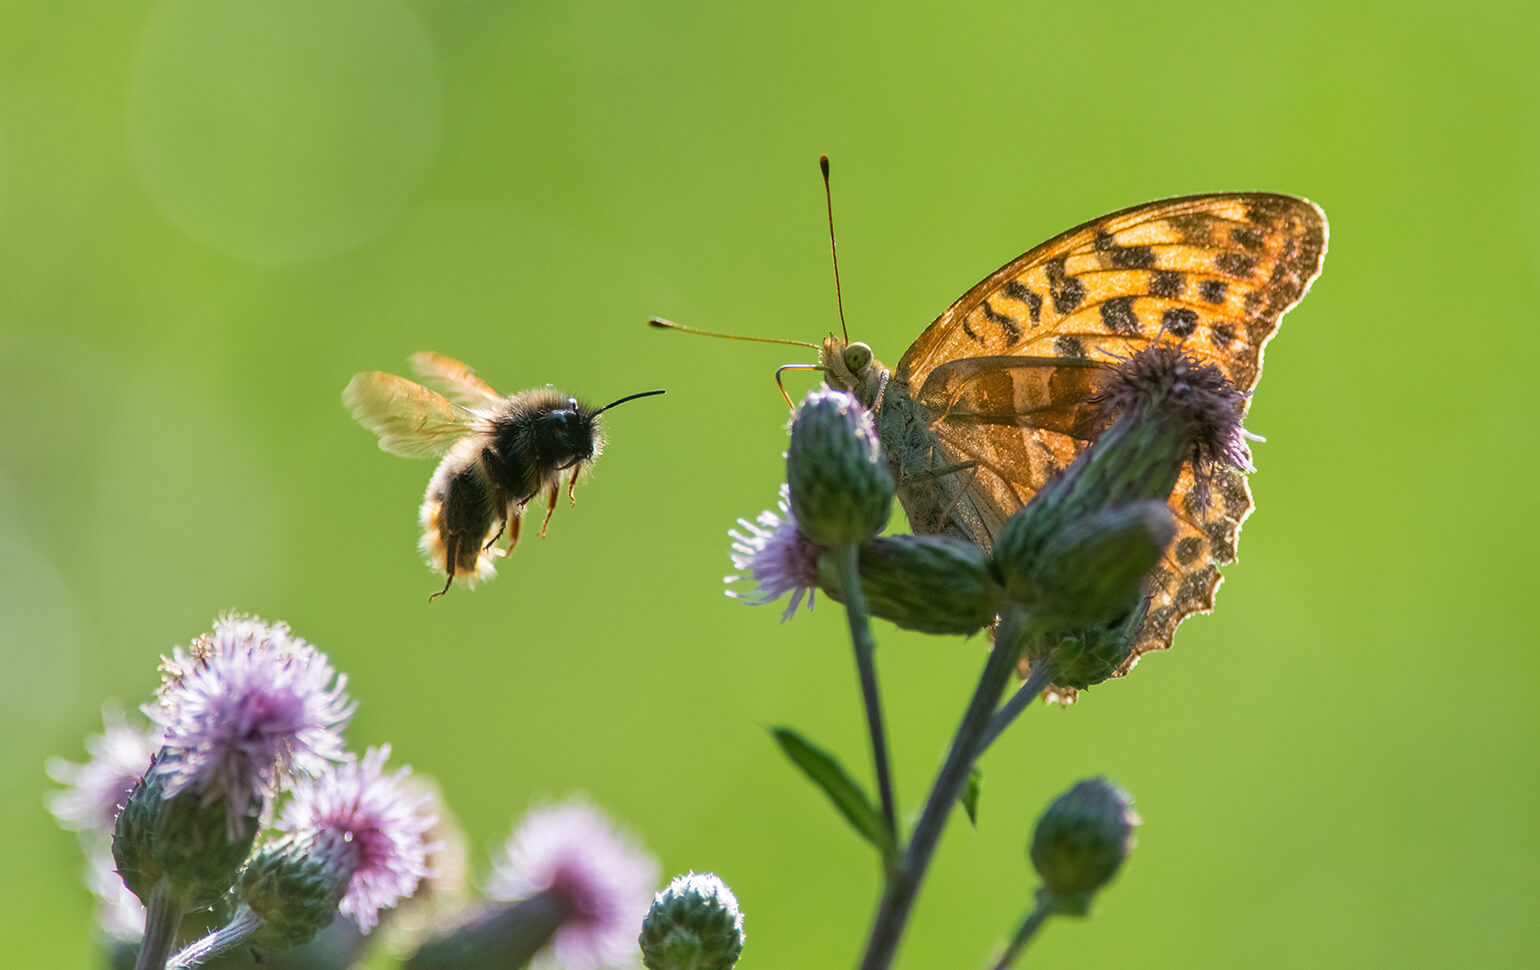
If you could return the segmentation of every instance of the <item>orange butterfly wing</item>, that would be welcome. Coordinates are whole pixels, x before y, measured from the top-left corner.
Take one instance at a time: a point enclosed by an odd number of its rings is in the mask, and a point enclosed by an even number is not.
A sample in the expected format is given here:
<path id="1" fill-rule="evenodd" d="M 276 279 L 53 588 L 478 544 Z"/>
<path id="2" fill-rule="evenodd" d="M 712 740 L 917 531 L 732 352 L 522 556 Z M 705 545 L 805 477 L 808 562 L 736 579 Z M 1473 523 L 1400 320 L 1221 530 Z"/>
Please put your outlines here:
<path id="1" fill-rule="evenodd" d="M 950 520 L 987 550 L 1002 522 L 1083 449 L 1094 417 L 1081 406 L 1103 362 L 1130 355 L 1163 334 L 1181 341 L 1183 350 L 1222 369 L 1236 387 L 1249 394 L 1259 378 L 1263 350 L 1285 312 L 1301 300 L 1321 268 L 1327 245 L 1327 222 L 1321 210 L 1307 199 L 1264 193 L 1235 193 L 1167 199 L 1116 212 L 1069 230 L 1012 261 L 976 285 L 926 329 L 901 359 L 893 376 L 928 413 L 941 457 L 975 465 L 961 495 L 970 513 Z M 1190 469 L 1184 470 L 1170 501 L 1180 531 L 1150 582 L 1151 606 L 1125 670 L 1144 652 L 1167 648 L 1182 618 L 1210 610 L 1220 578 L 1217 566 L 1234 560 L 1239 529 L 1253 503 L 1243 474 L 1227 469 L 1214 481 L 1207 507 L 1196 501 Z"/>

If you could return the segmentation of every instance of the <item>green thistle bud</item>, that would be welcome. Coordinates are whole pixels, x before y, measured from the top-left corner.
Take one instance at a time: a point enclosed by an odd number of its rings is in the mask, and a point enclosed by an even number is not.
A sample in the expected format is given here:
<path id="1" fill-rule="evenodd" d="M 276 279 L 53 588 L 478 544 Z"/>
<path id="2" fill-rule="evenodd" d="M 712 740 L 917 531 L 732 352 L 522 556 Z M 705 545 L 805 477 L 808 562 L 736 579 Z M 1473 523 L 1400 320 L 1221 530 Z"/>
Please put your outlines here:
<path id="1" fill-rule="evenodd" d="M 1053 802 L 1038 821 L 1029 850 L 1030 860 L 1044 882 L 1043 893 L 1058 914 L 1085 916 L 1095 892 L 1111 880 L 1125 860 L 1134 843 L 1134 829 L 1140 820 L 1132 809 L 1132 800 L 1124 790 L 1101 777 L 1082 781 Z"/>
<path id="2" fill-rule="evenodd" d="M 273 949 L 284 949 L 306 943 L 336 918 L 340 901 L 346 893 L 353 869 L 343 862 L 355 854 L 343 851 L 328 851 L 308 841 L 285 839 L 265 846 L 257 852 L 240 876 L 237 893 L 242 903 L 261 920 L 262 926 L 251 938 L 252 944 Z"/>
<path id="3" fill-rule="evenodd" d="M 869 612 L 906 629 L 933 634 L 971 634 L 991 623 L 1003 604 L 1004 592 L 995 577 L 988 554 L 973 543 L 947 536 L 896 535 L 863 542 L 859 548 L 859 573 Z M 835 554 L 825 551 L 818 560 L 818 583 L 836 601 L 845 602 Z"/>
<path id="4" fill-rule="evenodd" d="M 242 836 L 230 837 L 229 812 L 223 795 L 206 802 L 201 794 L 190 791 L 166 799 L 166 774 L 157 769 L 171 756 L 164 749 L 128 798 L 114 825 L 113 858 L 128 887 L 145 902 L 155 883 L 164 878 L 196 907 L 209 905 L 228 891 L 250 852 L 257 832 L 261 801 L 254 797 L 241 824 Z"/>
<path id="5" fill-rule="evenodd" d="M 810 393 L 792 421 L 790 442 L 786 458 L 791 509 L 803 534 L 821 546 L 864 541 L 876 535 L 888 521 L 895 487 L 869 412 L 845 392 L 824 390 Z"/>
<path id="6" fill-rule="evenodd" d="M 1121 669 L 1131 653 L 1134 641 L 1147 612 L 1146 603 L 1116 623 L 1077 633 L 1063 633 L 1051 634 L 1027 645 L 1024 655 L 1030 667 L 1035 667 L 1044 662 L 1052 663 L 1054 685 L 1059 688 L 1084 689 L 1105 681 Z"/>
<path id="7" fill-rule="evenodd" d="M 657 894 L 645 919 L 639 941 L 645 966 L 650 970 L 730 970 L 737 962 L 744 946 L 743 917 L 734 894 L 716 875 L 691 873 L 675 878 L 666 889 Z"/>

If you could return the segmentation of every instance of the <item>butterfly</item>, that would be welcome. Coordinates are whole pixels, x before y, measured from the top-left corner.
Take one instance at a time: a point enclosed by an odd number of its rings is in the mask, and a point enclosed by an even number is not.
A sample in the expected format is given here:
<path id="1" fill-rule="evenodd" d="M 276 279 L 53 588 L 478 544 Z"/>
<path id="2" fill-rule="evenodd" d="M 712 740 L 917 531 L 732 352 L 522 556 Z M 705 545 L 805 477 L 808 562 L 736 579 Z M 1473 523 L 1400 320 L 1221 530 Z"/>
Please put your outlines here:
<path id="1" fill-rule="evenodd" d="M 1282 315 L 1301 300 L 1320 271 L 1329 236 L 1323 210 L 1304 198 L 1266 193 L 1227 193 L 1165 199 L 1108 214 L 1062 233 L 1011 261 L 970 289 L 923 332 L 890 372 L 866 346 L 831 335 L 822 343 L 820 366 L 829 385 L 853 393 L 873 414 L 911 527 L 915 533 L 955 535 L 989 550 L 1003 522 L 1082 451 L 1097 430 L 1098 409 L 1089 403 L 1107 366 L 1157 341 L 1175 341 L 1185 353 L 1218 367 L 1238 390 L 1249 396 L 1260 375 L 1264 347 L 1276 332 Z M 1190 467 L 1184 469 L 1170 500 L 1179 532 L 1148 581 L 1149 605 L 1121 674 L 1146 652 L 1166 649 L 1183 618 L 1212 609 L 1222 565 L 1235 560 L 1239 530 L 1254 504 L 1244 475 L 1226 468 L 1198 490 Z"/>

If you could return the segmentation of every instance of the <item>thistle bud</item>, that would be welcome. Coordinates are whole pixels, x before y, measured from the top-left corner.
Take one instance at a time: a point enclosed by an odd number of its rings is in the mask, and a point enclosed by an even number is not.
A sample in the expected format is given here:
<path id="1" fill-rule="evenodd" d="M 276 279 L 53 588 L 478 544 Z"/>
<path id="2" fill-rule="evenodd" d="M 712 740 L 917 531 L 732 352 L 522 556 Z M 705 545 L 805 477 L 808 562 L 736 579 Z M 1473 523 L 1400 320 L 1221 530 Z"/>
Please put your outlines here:
<path id="1" fill-rule="evenodd" d="M 875 536 L 888 521 L 895 486 L 869 413 L 847 392 L 825 390 L 810 393 L 793 419 L 787 458 L 787 480 L 790 487 L 791 510 L 806 537 L 823 546 L 862 541 Z"/>
<path id="2" fill-rule="evenodd" d="M 1028 643 L 1023 655 L 1029 669 L 1046 662 L 1052 665 L 1056 695 L 1063 695 L 1063 689 L 1081 690 L 1102 683 L 1120 670 L 1128 659 L 1136 637 L 1147 613 L 1146 602 L 1118 622 L 1075 633 L 1054 633 Z"/>
<path id="3" fill-rule="evenodd" d="M 1084 916 L 1096 891 L 1113 878 L 1134 845 L 1134 828 L 1140 821 L 1132 809 L 1132 800 L 1124 790 L 1101 777 L 1082 781 L 1053 802 L 1038 821 L 1029 850 L 1030 859 L 1045 884 L 1042 891 L 1057 913 Z"/>
<path id="4" fill-rule="evenodd" d="M 730 970 L 737 962 L 744 946 L 743 917 L 734 894 L 716 875 L 691 873 L 675 878 L 666 889 L 656 894 L 644 922 L 639 940 L 644 964 L 649 970 Z"/>
<path id="5" fill-rule="evenodd" d="M 158 770 L 175 756 L 164 749 L 128 798 L 114 825 L 113 857 L 126 885 L 147 904 L 151 888 L 164 878 L 195 906 L 206 905 L 224 894 L 233 883 L 255 840 L 262 801 L 253 795 L 242 814 L 229 812 L 224 794 L 209 800 L 189 791 L 173 797 L 166 797 L 169 773 Z M 238 818 L 237 833 L 231 837 L 230 817 Z"/>
<path id="6" fill-rule="evenodd" d="M 858 565 L 862 588 L 871 614 L 888 620 L 905 629 L 934 634 L 971 634 L 991 623 L 1004 602 L 1004 591 L 995 577 L 988 554 L 974 544 L 948 536 L 898 535 L 889 537 L 877 537 L 860 545 Z M 837 601 L 845 601 L 836 558 L 829 552 L 823 552 L 818 561 L 818 585 Z"/>
<path id="7" fill-rule="evenodd" d="M 340 845 L 333 847 L 292 839 L 284 839 L 260 849 L 241 874 L 237 892 L 241 902 L 261 919 L 261 928 L 250 938 L 253 944 L 274 949 L 284 949 L 306 943 L 336 918 L 339 904 L 346 893 L 354 870 L 354 853 Z"/>

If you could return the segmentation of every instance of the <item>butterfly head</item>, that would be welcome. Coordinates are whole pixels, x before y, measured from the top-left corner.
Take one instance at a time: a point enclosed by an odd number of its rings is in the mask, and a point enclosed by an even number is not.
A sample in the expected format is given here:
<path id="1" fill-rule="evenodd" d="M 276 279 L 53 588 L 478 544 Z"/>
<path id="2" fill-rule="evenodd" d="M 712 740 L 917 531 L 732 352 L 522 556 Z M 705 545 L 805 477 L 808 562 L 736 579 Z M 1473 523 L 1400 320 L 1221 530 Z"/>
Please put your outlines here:
<path id="1" fill-rule="evenodd" d="M 820 365 L 826 376 L 826 381 L 830 387 L 849 392 L 867 409 L 875 408 L 889 373 L 886 367 L 875 358 L 869 346 L 860 342 L 848 342 L 831 333 L 823 342 L 820 353 Z"/>

